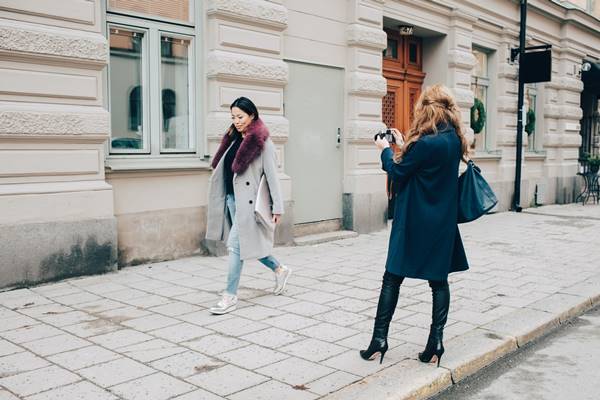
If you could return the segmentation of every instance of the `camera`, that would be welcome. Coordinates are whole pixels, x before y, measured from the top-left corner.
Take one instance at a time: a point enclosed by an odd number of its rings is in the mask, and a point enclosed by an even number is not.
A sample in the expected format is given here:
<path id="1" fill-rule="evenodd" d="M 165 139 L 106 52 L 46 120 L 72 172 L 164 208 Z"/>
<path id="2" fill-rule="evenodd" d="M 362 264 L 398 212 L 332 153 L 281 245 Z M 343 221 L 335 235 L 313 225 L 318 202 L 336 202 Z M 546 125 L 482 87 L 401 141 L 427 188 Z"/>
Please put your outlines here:
<path id="1" fill-rule="evenodd" d="M 375 134 L 374 136 L 374 140 L 376 140 L 378 135 L 381 139 L 385 138 L 389 143 L 396 143 L 395 138 L 395 137 L 392 132 L 389 128 L 384 131 L 381 131 Z"/>

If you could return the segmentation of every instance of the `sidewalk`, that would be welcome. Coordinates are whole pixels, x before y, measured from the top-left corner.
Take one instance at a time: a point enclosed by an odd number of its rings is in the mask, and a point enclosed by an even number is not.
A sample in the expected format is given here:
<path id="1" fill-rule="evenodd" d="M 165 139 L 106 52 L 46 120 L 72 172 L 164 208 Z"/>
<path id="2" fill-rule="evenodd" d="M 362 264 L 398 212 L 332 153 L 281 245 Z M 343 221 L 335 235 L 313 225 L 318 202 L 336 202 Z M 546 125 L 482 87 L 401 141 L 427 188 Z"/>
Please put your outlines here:
<path id="1" fill-rule="evenodd" d="M 114 399 L 243 400 L 272 399 L 423 399 L 445 388 L 594 305 L 600 303 L 600 205 L 547 206 L 522 213 L 500 213 L 460 227 L 471 266 L 470 271 L 451 275 L 452 304 L 445 334 L 446 353 L 439 368 L 415 360 L 426 341 L 430 322 L 431 294 L 426 282 L 407 280 L 401 288 L 399 305 L 390 330 L 390 347 L 382 364 L 360 360 L 358 350 L 368 346 L 387 248 L 388 231 L 313 246 L 276 248 L 275 255 L 294 270 L 285 295 L 275 297 L 269 294 L 274 284 L 272 273 L 256 262 L 247 263 L 242 278 L 238 311 L 224 316 L 211 316 L 207 310 L 216 301 L 225 281 L 227 258 L 198 257 L 128 268 L 113 274 L 76 279 L 0 294 L 0 400 L 17 399 Z"/>

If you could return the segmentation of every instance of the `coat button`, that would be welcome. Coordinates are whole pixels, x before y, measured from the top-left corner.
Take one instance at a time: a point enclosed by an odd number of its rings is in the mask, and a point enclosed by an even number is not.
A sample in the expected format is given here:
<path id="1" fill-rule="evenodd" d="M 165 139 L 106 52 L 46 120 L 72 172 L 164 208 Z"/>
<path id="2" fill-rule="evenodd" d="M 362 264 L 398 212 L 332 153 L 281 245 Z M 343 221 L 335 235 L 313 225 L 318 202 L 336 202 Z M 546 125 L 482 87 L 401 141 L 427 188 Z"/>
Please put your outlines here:
<path id="1" fill-rule="evenodd" d="M 249 204 L 252 204 L 254 202 L 251 200 L 249 200 Z"/>
<path id="2" fill-rule="evenodd" d="M 247 181 L 246 184 L 248 187 L 250 184 L 250 182 Z"/>

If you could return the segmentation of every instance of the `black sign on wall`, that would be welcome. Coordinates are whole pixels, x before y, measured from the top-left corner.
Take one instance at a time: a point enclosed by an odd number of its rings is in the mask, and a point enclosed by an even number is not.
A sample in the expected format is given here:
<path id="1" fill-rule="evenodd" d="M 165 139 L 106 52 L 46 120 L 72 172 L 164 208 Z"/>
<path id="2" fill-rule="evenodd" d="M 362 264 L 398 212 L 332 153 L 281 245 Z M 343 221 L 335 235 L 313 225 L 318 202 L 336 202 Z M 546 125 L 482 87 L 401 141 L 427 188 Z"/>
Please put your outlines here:
<path id="1" fill-rule="evenodd" d="M 551 49 L 547 49 L 540 51 L 527 51 L 523 54 L 523 58 L 520 63 L 520 73 L 523 83 L 527 83 L 546 82 L 551 81 L 552 65 L 552 58 Z"/>

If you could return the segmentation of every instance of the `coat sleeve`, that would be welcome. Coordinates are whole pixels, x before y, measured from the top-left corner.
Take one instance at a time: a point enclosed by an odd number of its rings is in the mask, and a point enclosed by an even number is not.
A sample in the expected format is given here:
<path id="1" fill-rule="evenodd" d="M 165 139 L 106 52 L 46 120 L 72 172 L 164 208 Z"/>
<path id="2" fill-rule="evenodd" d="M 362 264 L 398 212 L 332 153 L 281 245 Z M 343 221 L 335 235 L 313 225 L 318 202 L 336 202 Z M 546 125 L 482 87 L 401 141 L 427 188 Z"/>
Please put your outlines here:
<path id="1" fill-rule="evenodd" d="M 277 161 L 275 147 L 271 140 L 267 140 L 263 156 L 263 170 L 270 190 L 271 198 L 273 202 L 272 211 L 273 214 L 284 214 L 284 207 L 279 179 L 277 169 Z"/>
<path id="2" fill-rule="evenodd" d="M 394 154 L 391 148 L 384 149 L 381 154 L 382 169 L 387 172 L 393 182 L 403 185 L 410 179 L 423 164 L 426 158 L 426 153 L 425 144 L 421 141 L 416 141 L 404 155 L 400 163 L 394 162 L 393 158 Z"/>

